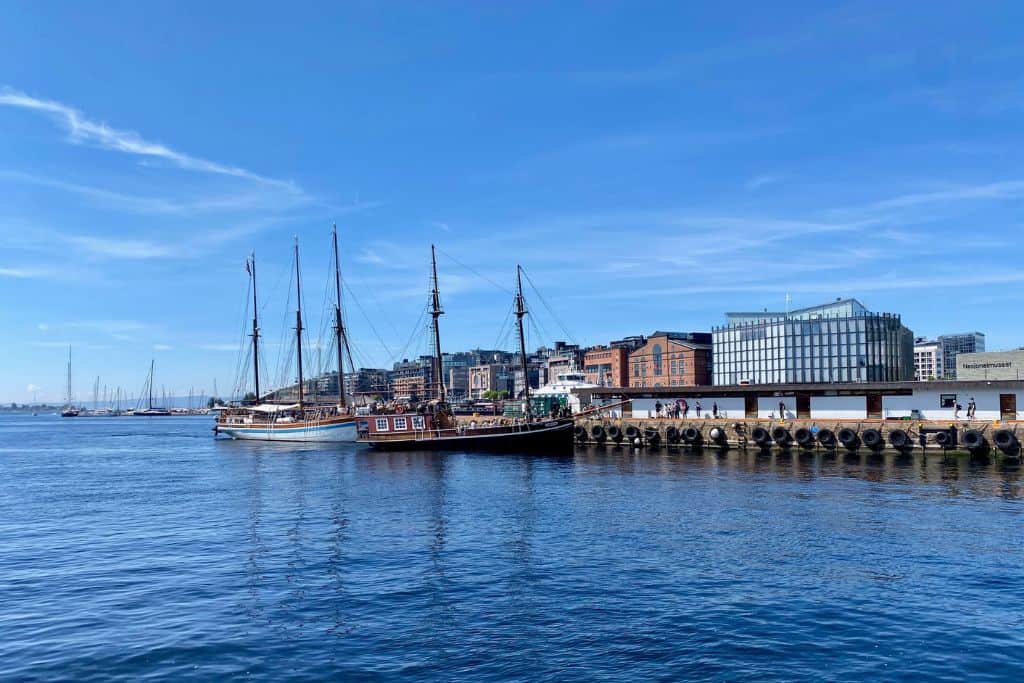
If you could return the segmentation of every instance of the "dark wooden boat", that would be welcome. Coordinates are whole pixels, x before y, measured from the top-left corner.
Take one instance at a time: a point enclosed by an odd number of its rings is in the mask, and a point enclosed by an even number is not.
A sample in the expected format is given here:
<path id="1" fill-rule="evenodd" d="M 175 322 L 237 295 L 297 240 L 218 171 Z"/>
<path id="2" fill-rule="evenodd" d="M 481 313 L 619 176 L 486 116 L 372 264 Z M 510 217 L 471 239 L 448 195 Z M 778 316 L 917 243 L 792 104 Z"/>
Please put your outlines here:
<path id="1" fill-rule="evenodd" d="M 431 308 L 432 312 L 434 399 L 414 413 L 397 412 L 368 416 L 359 425 L 358 441 L 379 450 L 467 450 L 491 452 L 559 455 L 571 452 L 573 447 L 573 419 L 569 417 L 545 420 L 533 418 L 530 407 L 528 373 L 522 318 L 527 314 L 523 297 L 521 268 L 517 267 L 517 289 L 515 300 L 521 367 L 524 379 L 524 418 L 510 421 L 503 419 L 494 424 L 458 423 L 446 401 L 442 373 L 442 360 L 438 319 L 443 313 L 440 304 L 435 253 L 432 246 L 432 275 Z"/>
<path id="2" fill-rule="evenodd" d="M 544 421 L 522 421 L 505 425 L 460 425 L 448 428 L 436 427 L 435 415 L 388 414 L 368 417 L 363 431 L 359 433 L 359 440 L 379 450 L 481 451 L 507 453 L 524 453 L 544 455 L 560 455 L 571 453 L 573 448 L 573 418 L 566 418 Z M 413 418 L 420 418 L 415 421 L 422 429 L 413 429 Z"/>

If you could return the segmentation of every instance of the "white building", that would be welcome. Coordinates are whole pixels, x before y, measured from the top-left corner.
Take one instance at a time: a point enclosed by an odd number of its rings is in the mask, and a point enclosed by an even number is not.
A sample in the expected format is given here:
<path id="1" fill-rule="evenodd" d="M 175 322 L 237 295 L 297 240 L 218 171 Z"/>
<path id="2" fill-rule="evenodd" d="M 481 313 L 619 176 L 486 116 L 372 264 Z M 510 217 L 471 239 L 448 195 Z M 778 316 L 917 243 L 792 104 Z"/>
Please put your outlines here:
<path id="1" fill-rule="evenodd" d="M 959 379 L 966 380 L 1019 380 L 1024 379 L 1024 349 L 1011 351 L 972 353 L 960 353 L 957 358 L 957 374 Z"/>
<path id="2" fill-rule="evenodd" d="M 697 401 L 702 405 L 701 419 L 710 418 L 713 408 L 717 407 L 718 416 L 726 419 L 779 418 L 781 413 L 785 420 L 877 420 L 907 418 L 924 420 L 949 421 L 957 419 L 956 406 L 960 404 L 959 419 L 964 421 L 969 404 L 974 400 L 977 420 L 1016 420 L 1024 416 L 1024 380 L 998 380 L 976 381 L 959 380 L 923 383 L 911 382 L 885 382 L 856 385 L 828 384 L 783 384 L 758 386 L 651 388 L 618 388 L 604 387 L 574 390 L 582 400 L 582 405 L 616 403 L 628 399 L 628 406 L 622 409 L 626 417 L 655 417 L 657 402 L 665 406 L 685 399 L 690 408 L 689 419 L 695 419 Z"/>
<path id="3" fill-rule="evenodd" d="M 914 347 L 915 380 L 920 381 L 926 381 L 943 379 L 942 345 L 936 340 L 928 340 L 924 338 L 916 338 Z"/>

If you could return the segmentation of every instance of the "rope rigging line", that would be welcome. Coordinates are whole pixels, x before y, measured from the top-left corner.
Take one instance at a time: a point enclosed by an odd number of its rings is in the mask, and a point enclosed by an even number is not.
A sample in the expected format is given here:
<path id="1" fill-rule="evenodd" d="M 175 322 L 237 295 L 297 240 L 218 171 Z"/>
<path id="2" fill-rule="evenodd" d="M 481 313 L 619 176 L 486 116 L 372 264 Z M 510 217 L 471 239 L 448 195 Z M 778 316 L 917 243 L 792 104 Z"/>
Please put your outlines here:
<path id="1" fill-rule="evenodd" d="M 435 247 L 437 251 L 451 260 L 458 265 L 464 268 L 492 285 L 504 293 L 514 296 L 514 292 L 506 287 L 496 282 L 472 267 L 462 262 L 443 250 L 439 247 Z"/>
<path id="2" fill-rule="evenodd" d="M 544 307 L 552 317 L 561 330 L 569 340 L 578 345 L 578 341 L 572 334 L 547 302 L 524 268 L 520 270 L 532 289 Z"/>
<path id="3" fill-rule="evenodd" d="M 349 294 L 367 323 L 377 340 L 388 354 L 393 360 L 395 356 L 374 325 L 358 298 L 343 278 L 342 283 L 344 288 Z"/>

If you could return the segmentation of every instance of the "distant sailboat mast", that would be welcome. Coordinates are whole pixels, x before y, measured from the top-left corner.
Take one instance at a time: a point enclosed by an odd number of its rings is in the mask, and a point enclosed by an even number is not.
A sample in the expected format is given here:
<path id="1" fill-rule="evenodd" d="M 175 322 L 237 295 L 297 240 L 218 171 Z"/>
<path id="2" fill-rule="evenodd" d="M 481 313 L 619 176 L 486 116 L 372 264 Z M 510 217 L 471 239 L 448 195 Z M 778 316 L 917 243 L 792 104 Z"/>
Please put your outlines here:
<path id="1" fill-rule="evenodd" d="M 339 408 L 344 408 L 346 404 L 344 385 L 343 354 L 346 341 L 341 305 L 342 298 L 340 276 L 340 267 L 336 223 L 332 228 L 332 241 L 334 253 L 336 299 L 335 304 L 335 328 L 337 351 L 337 378 L 339 397 Z"/>
<path id="2" fill-rule="evenodd" d="M 431 308 L 434 348 L 433 374 L 436 385 L 436 397 L 440 402 L 445 402 L 445 387 L 442 375 L 443 371 L 442 355 L 439 330 L 439 318 L 443 313 L 440 303 L 436 261 L 435 245 L 431 245 L 432 265 L 432 277 Z"/>
<path id="3" fill-rule="evenodd" d="M 72 394 L 72 382 L 71 359 L 71 346 L 69 345 L 68 353 L 67 374 L 66 402 L 69 407 L 73 401 Z"/>
<path id="4" fill-rule="evenodd" d="M 298 242 L 298 238 L 296 235 L 294 250 L 297 300 L 296 305 L 296 333 L 298 384 L 298 406 L 301 411 L 304 399 L 304 390 L 302 342 L 302 332 L 303 328 L 302 324 L 301 301 L 301 281 Z"/>
<path id="5" fill-rule="evenodd" d="M 515 303 L 515 313 L 517 320 L 517 324 L 521 362 L 521 368 L 523 373 L 524 389 L 524 406 L 526 419 L 529 421 L 531 417 L 531 411 L 529 391 L 529 384 L 528 365 L 525 346 L 525 340 L 523 318 L 527 313 L 522 291 L 522 270 L 521 266 L 517 265 L 517 289 Z"/>
<path id="6" fill-rule="evenodd" d="M 257 302 L 257 289 L 255 255 L 253 251 L 247 264 L 252 282 L 253 308 L 252 333 L 251 332 L 253 357 L 254 379 L 255 393 L 256 399 L 255 401 L 258 405 L 261 395 L 260 386 L 258 342 L 259 338 L 258 309 Z"/>

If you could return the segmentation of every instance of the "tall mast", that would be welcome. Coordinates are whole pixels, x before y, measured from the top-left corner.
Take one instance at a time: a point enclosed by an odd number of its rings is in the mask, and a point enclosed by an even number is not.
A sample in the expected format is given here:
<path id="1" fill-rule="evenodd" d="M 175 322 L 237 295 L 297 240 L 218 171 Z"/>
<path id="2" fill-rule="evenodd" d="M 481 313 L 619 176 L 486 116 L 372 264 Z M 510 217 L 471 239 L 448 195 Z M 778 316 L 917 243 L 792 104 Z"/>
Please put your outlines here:
<path id="1" fill-rule="evenodd" d="M 153 408 L 153 393 L 154 371 L 154 360 L 151 359 L 151 367 L 149 375 L 148 388 L 148 408 L 151 409 Z"/>
<path id="2" fill-rule="evenodd" d="M 297 297 L 296 322 L 297 370 L 298 370 L 298 404 L 301 411 L 304 398 L 303 385 L 304 381 L 303 374 L 302 333 L 301 294 L 301 282 L 298 243 L 298 238 L 296 235 L 294 249 L 296 284 Z"/>
<path id="3" fill-rule="evenodd" d="M 526 354 L 523 318 L 527 313 L 522 291 L 521 273 L 522 271 L 521 266 L 517 265 L 517 291 L 515 301 L 515 314 L 517 318 L 517 324 L 521 362 L 521 368 L 523 373 L 524 389 L 524 396 L 525 416 L 528 421 L 531 417 L 531 411 L 529 389 L 528 363 Z"/>
<path id="4" fill-rule="evenodd" d="M 442 375 L 443 370 L 438 319 L 443 313 L 440 303 L 436 262 L 435 246 L 431 245 L 432 261 L 432 323 L 434 342 L 433 376 L 436 384 L 436 398 L 442 402 L 446 400 L 444 383 Z"/>
<path id="5" fill-rule="evenodd" d="M 67 403 L 69 406 L 72 402 L 72 396 L 71 353 L 71 346 L 69 345 L 68 355 L 67 372 Z"/>
<path id="6" fill-rule="evenodd" d="M 332 228 L 332 240 L 334 256 L 336 295 L 335 310 L 335 326 L 337 353 L 337 379 L 339 395 L 339 407 L 343 408 L 346 404 L 344 385 L 343 354 L 345 343 L 345 331 L 343 325 L 343 321 L 341 305 L 342 297 L 340 278 L 340 267 L 336 223 Z"/>
<path id="7" fill-rule="evenodd" d="M 252 334 L 251 332 L 253 358 L 254 378 L 255 394 L 256 398 L 255 403 L 259 403 L 261 394 L 260 387 L 259 359 L 258 344 L 259 335 L 256 274 L 255 256 L 254 252 L 250 255 L 249 266 L 249 270 L 252 282 L 253 306 Z"/>

